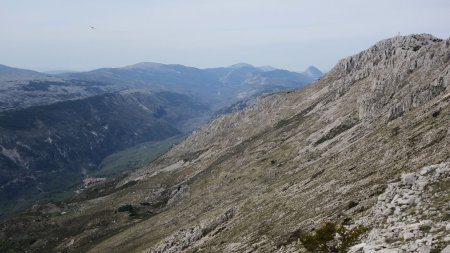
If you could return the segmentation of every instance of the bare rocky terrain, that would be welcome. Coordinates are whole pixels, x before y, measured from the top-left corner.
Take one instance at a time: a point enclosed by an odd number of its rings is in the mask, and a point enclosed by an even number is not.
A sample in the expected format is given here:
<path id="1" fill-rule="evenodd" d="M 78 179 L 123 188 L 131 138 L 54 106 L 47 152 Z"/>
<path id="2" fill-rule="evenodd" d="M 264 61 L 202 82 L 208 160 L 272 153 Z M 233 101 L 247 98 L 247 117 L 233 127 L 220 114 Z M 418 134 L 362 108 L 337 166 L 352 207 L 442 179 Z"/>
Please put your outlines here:
<path id="1" fill-rule="evenodd" d="M 362 52 L 343 59 L 321 79 L 304 88 L 262 96 L 245 109 L 217 117 L 192 134 L 183 142 L 149 165 L 123 178 L 118 178 L 86 191 L 67 202 L 40 204 L 22 215 L 2 223 L 0 237 L 5 248 L 36 252 L 305 252 L 301 238 L 327 220 L 350 228 L 362 223 L 368 230 L 350 250 L 357 252 L 439 252 L 448 250 L 449 201 L 448 196 L 448 163 L 450 159 L 450 41 L 423 34 L 396 37 L 382 41 Z M 48 227 L 46 233 L 39 232 L 44 225 Z"/>
<path id="2" fill-rule="evenodd" d="M 450 188 L 448 187 L 450 183 L 450 171 L 449 162 L 440 164 L 428 166 L 415 173 L 403 174 L 400 180 L 388 184 L 387 188 L 383 194 L 379 195 L 377 203 L 368 217 L 364 217 L 357 222 L 373 228 L 366 238 L 359 244 L 352 248 L 352 252 L 374 252 L 384 250 L 384 252 L 430 252 L 432 249 L 436 251 L 445 249 L 450 250 Z"/>

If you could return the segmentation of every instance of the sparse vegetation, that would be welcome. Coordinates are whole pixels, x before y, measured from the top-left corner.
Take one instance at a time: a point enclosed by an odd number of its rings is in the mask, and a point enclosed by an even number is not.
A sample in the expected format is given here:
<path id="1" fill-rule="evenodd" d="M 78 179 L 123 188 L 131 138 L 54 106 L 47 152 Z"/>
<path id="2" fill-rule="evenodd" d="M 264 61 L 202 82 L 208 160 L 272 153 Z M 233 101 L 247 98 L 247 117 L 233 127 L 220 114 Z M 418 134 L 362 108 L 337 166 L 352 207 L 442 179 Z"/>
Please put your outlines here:
<path id="1" fill-rule="evenodd" d="M 426 233 L 430 231 L 432 227 L 429 225 L 421 225 L 419 228 L 419 230 Z"/>
<path id="2" fill-rule="evenodd" d="M 332 222 L 326 222 L 313 232 L 303 235 L 300 238 L 301 243 L 306 250 L 310 252 L 325 253 L 332 253 L 336 252 L 343 253 L 348 251 L 350 247 L 356 244 L 360 238 L 367 230 L 367 228 L 363 226 L 358 226 L 348 230 L 345 226 L 338 226 Z"/>
<path id="3" fill-rule="evenodd" d="M 20 240 L 14 241 L 9 240 L 5 241 L 0 241 L 0 252 L 7 253 L 15 253 L 24 252 L 24 248 L 25 249 L 35 242 L 37 240 Z"/>
<path id="4" fill-rule="evenodd" d="M 182 141 L 186 136 L 178 136 L 159 141 L 154 141 L 142 143 L 132 147 L 119 152 L 113 154 L 105 158 L 99 166 L 99 171 L 94 174 L 97 176 L 107 176 L 116 175 L 126 170 L 142 167 L 151 162 L 166 152 L 174 145 Z"/>
<path id="5" fill-rule="evenodd" d="M 450 213 L 444 213 L 442 216 L 441 220 L 444 221 L 450 221 Z"/>
<path id="6" fill-rule="evenodd" d="M 350 201 L 348 205 L 348 209 L 350 209 L 357 206 L 358 204 L 358 202 L 352 201 Z"/>
<path id="7" fill-rule="evenodd" d="M 119 212 L 126 212 L 133 211 L 134 209 L 132 205 L 128 204 L 126 205 L 121 206 L 116 210 Z"/>
<path id="8" fill-rule="evenodd" d="M 344 132 L 350 129 L 358 123 L 358 120 L 353 118 L 351 118 L 341 124 L 333 128 L 327 133 L 318 140 L 316 141 L 315 145 L 318 145 L 328 140 L 330 140 Z"/>
<path id="9" fill-rule="evenodd" d="M 385 243 L 390 244 L 397 243 L 395 242 L 403 241 L 403 238 L 401 237 L 395 236 L 393 237 L 385 238 Z"/>

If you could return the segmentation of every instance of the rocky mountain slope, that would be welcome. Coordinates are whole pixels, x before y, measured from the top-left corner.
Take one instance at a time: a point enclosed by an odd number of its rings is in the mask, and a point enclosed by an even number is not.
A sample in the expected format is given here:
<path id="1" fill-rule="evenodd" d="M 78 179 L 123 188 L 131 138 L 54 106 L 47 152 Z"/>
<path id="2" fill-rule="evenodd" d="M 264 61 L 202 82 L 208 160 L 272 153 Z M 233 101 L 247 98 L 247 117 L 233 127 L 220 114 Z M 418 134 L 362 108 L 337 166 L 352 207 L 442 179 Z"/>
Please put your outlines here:
<path id="1" fill-rule="evenodd" d="M 415 173 L 403 174 L 400 180 L 388 184 L 387 188 L 383 194 L 379 195 L 377 203 L 372 209 L 369 218 L 358 220 L 357 222 L 373 228 L 363 242 L 353 247 L 351 251 L 378 251 L 383 250 L 391 252 L 396 252 L 400 251 L 412 252 L 416 251 L 423 252 L 430 252 L 432 248 L 436 251 L 445 248 L 450 251 L 450 208 L 449 204 L 450 198 L 449 192 L 450 174 L 450 166 L 449 162 L 440 164 L 428 166 Z"/>
<path id="2" fill-rule="evenodd" d="M 326 220 L 351 227 L 363 223 L 369 231 L 354 251 L 373 250 L 383 252 L 388 249 L 404 252 L 437 252 L 450 244 L 444 230 L 448 221 L 448 195 L 446 162 L 450 160 L 450 40 L 442 40 L 429 35 L 411 35 L 385 40 L 360 53 L 342 60 L 321 79 L 301 89 L 262 96 L 252 105 L 241 111 L 219 116 L 197 131 L 156 161 L 124 178 L 119 178 L 88 190 L 68 202 L 40 204 L 24 214 L 2 224 L 0 237 L 4 248 L 34 252 L 48 251 L 59 252 L 299 252 L 306 250 L 299 239 Z M 401 237 L 400 233 L 409 225 L 420 226 Z M 417 202 L 417 210 L 409 209 Z M 400 179 L 405 183 L 391 184 Z M 49 228 L 43 234 L 41 227 Z"/>

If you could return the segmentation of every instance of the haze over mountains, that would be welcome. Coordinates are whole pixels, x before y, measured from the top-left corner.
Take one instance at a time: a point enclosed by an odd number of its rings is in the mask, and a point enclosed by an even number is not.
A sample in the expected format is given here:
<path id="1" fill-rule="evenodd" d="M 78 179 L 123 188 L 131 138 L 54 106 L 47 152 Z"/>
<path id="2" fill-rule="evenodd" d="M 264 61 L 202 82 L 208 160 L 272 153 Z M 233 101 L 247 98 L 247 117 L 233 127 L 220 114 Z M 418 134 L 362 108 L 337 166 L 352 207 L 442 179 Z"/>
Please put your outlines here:
<path id="1" fill-rule="evenodd" d="M 94 70 L 89 72 L 67 73 L 59 75 L 44 74 L 0 65 L 0 212 L 10 213 L 31 204 L 34 200 L 42 198 L 52 198 L 66 191 L 66 196 L 75 190 L 85 175 L 99 172 L 99 166 L 106 157 L 112 154 L 145 142 L 152 142 L 151 147 L 158 147 L 158 143 L 166 149 L 170 147 L 166 141 L 185 135 L 217 113 L 219 109 L 226 112 L 228 107 L 239 101 L 248 101 L 264 93 L 300 87 L 318 78 L 320 74 L 316 71 L 312 74 L 308 71 L 299 73 L 276 69 L 265 70 L 246 64 L 234 65 L 230 67 L 210 69 L 200 69 L 178 65 L 167 65 L 155 63 L 141 63 L 121 68 L 109 68 Z M 147 158 L 140 159 L 121 166 L 112 165 L 118 171 L 133 168 Z M 159 151 L 150 156 L 154 156 L 163 151 L 158 148 L 151 148 Z"/>
<path id="2" fill-rule="evenodd" d="M 59 101 L 86 97 L 107 92 L 112 92 L 131 88 L 144 89 L 148 91 L 173 91 L 179 93 L 187 93 L 200 100 L 209 102 L 216 108 L 226 105 L 225 101 L 235 102 L 241 99 L 250 97 L 263 92 L 269 92 L 282 89 L 299 87 L 320 77 L 322 72 L 312 66 L 302 73 L 294 72 L 267 67 L 258 68 L 248 64 L 237 64 L 229 67 L 205 69 L 201 69 L 179 65 L 168 65 L 156 63 L 139 63 L 134 65 L 121 68 L 109 68 L 99 69 L 87 72 L 63 73 L 56 75 L 45 74 L 33 71 L 14 68 L 0 65 L 1 100 L 0 109 L 4 110 L 21 108 L 29 106 L 48 104 Z"/>
<path id="3" fill-rule="evenodd" d="M 68 201 L 38 204 L 24 214 L 2 223 L 0 237 L 5 248 L 21 252 L 302 252 L 315 245 L 309 232 L 328 221 L 351 229 L 361 225 L 365 235 L 338 247 L 351 252 L 445 252 L 450 249 L 449 227 L 450 175 L 450 39 L 443 40 L 426 34 L 396 37 L 381 41 L 368 49 L 342 60 L 322 78 L 303 88 L 264 95 L 244 109 L 216 117 L 152 163 L 126 176 L 113 179 L 88 189 Z M 221 76 L 224 83 L 242 79 L 241 70 L 252 67 L 239 65 L 237 70 L 215 69 L 209 73 Z M 279 76 L 270 71 L 253 74 L 244 83 L 256 85 L 252 80 Z M 163 69 L 172 73 L 171 83 L 177 74 L 197 71 L 176 66 Z M 111 71 L 101 71 L 101 75 L 110 75 L 111 81 L 115 78 Z"/>
<path id="4" fill-rule="evenodd" d="M 122 68 L 110 68 L 100 69 L 88 72 L 63 74 L 64 78 L 77 80 L 98 81 L 115 84 L 121 86 L 125 84 L 129 87 L 156 90 L 166 90 L 175 91 L 181 93 L 187 93 L 201 100 L 212 104 L 214 108 L 219 108 L 224 106 L 228 103 L 251 97 L 262 92 L 270 92 L 282 89 L 291 88 L 295 88 L 310 82 L 320 77 L 321 75 L 320 71 L 308 71 L 314 67 L 309 68 L 303 73 L 294 72 L 272 68 L 271 69 L 255 67 L 249 64 L 241 63 L 229 67 L 217 68 L 201 69 L 174 64 L 170 65 L 155 63 L 144 62 Z"/>

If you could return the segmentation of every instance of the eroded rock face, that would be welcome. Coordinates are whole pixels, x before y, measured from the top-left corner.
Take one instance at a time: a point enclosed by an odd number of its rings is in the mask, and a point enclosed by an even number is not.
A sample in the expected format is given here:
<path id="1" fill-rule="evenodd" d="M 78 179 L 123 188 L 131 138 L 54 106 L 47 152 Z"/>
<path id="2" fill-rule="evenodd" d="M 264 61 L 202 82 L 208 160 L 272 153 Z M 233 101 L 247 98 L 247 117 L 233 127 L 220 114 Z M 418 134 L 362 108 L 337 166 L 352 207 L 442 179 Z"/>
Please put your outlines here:
<path id="1" fill-rule="evenodd" d="M 380 42 L 371 48 L 356 55 L 341 60 L 332 71 L 341 78 L 331 84 L 337 89 L 337 97 L 349 90 L 351 86 L 358 82 L 365 91 L 358 99 L 358 111 L 361 119 L 373 119 L 382 114 L 386 115 L 389 120 L 395 119 L 411 109 L 421 105 L 437 95 L 447 90 L 450 84 L 450 78 L 448 74 L 448 68 L 442 73 L 442 69 L 450 59 L 450 55 L 448 47 L 449 40 L 442 44 L 442 40 L 429 35 L 415 35 L 417 36 L 400 37 L 400 36 Z"/>
<path id="2" fill-rule="evenodd" d="M 436 165 L 428 166 L 415 173 L 403 174 L 400 181 L 388 184 L 386 191 L 378 196 L 378 201 L 368 216 L 363 218 L 356 222 L 372 228 L 366 239 L 363 240 L 363 244 L 353 247 L 352 252 L 431 252 L 431 250 L 438 251 L 450 244 L 450 163 L 443 163 Z"/>
<path id="3" fill-rule="evenodd" d="M 187 229 L 182 229 L 173 234 L 162 242 L 153 248 L 142 251 L 142 253 L 173 253 L 180 252 L 191 246 L 195 244 L 201 244 L 201 239 L 206 239 L 212 235 L 210 234 L 215 234 L 226 228 L 226 223 L 234 217 L 236 212 L 236 208 L 230 208 L 221 215 L 213 219 L 208 220 L 204 220 L 199 224 L 194 226 Z"/>

